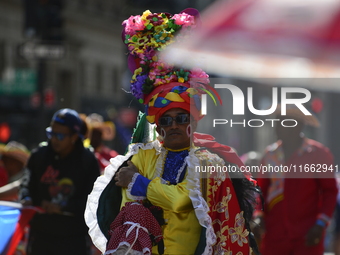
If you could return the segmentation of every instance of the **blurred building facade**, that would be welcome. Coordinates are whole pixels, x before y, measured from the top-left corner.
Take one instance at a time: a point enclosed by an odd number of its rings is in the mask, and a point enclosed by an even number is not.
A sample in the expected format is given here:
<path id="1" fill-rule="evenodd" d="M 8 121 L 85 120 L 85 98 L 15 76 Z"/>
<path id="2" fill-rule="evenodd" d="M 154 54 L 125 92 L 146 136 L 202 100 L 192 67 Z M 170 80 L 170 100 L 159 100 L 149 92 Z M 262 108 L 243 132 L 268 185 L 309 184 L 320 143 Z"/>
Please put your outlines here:
<path id="1" fill-rule="evenodd" d="M 214 0 L 166 0 L 162 1 L 150 0 L 76 0 L 72 1 L 50 0 L 0 0 L 0 142 L 6 142 L 6 138 L 19 141 L 31 148 L 46 138 L 44 130 L 48 125 L 52 115 L 58 108 L 69 107 L 86 114 L 96 112 L 108 118 L 108 114 L 117 111 L 121 108 L 141 107 L 127 92 L 131 75 L 127 69 L 125 46 L 122 42 L 121 35 L 122 28 L 121 23 L 131 15 L 138 15 L 148 8 L 153 12 L 163 12 L 176 13 L 188 7 L 194 7 L 201 11 Z M 329 146 L 335 155 L 340 155 L 339 138 L 336 134 L 340 127 L 340 121 L 336 111 L 340 106 L 339 92 L 325 91 L 312 91 L 313 98 L 319 98 L 323 101 L 322 111 L 316 115 L 321 123 L 321 129 L 307 131 L 309 136 Z M 224 127 L 218 132 L 222 134 L 221 141 L 236 148 L 240 155 L 251 150 L 261 151 L 267 145 L 275 140 L 273 129 L 257 128 Z M 37 6 L 43 10 L 46 4 L 57 5 L 56 9 L 51 9 L 49 13 L 56 20 L 45 17 L 53 28 L 44 40 L 40 34 L 29 29 L 30 25 L 35 24 L 27 14 L 32 14 Z M 271 88 L 267 86 L 257 86 L 254 92 L 254 106 L 260 109 L 271 97 Z M 49 55 L 42 49 L 36 53 L 31 52 L 33 48 L 47 43 L 65 50 L 65 54 Z M 240 86 L 246 96 L 246 88 L 254 85 L 251 81 L 230 81 Z M 231 102 L 225 102 L 227 115 L 231 116 Z M 244 117 L 249 119 L 254 117 L 248 114 Z M 44 59 L 38 54 L 47 55 Z M 36 28 L 44 30 L 46 26 Z"/>
<path id="2" fill-rule="evenodd" d="M 13 87 L 13 89 L 2 90 L 0 104 L 1 122 L 8 121 L 11 128 L 11 136 L 21 138 L 25 144 L 35 144 L 44 139 L 44 129 L 49 123 L 51 115 L 55 110 L 65 107 L 73 108 L 80 112 L 95 112 L 99 109 L 104 110 L 111 105 L 116 107 L 124 102 L 124 93 L 120 88 L 122 83 L 125 66 L 124 45 L 120 42 L 121 22 L 124 18 L 124 14 L 121 10 L 119 1 L 65 1 L 60 12 L 54 15 L 59 15 L 62 20 L 62 27 L 60 31 L 61 38 L 55 41 L 43 39 L 26 26 L 24 1 L 11 1 L 1 0 L 0 5 L 0 71 L 2 78 L 2 87 Z M 47 43 L 61 47 L 66 52 L 60 57 L 50 57 L 42 58 L 35 55 L 40 53 L 29 54 L 29 50 Z M 28 83 L 26 78 L 18 78 L 18 76 L 31 76 L 30 90 L 22 89 L 22 85 L 16 82 Z M 30 5 L 35 2 L 39 4 L 50 1 L 40 1 L 28 1 Z"/>
<path id="3" fill-rule="evenodd" d="M 44 128 L 49 125 L 50 118 L 57 109 L 65 107 L 73 108 L 82 113 L 98 112 L 107 118 L 107 111 L 111 109 L 117 110 L 121 107 L 138 107 L 138 105 L 127 92 L 131 75 L 127 69 L 125 46 L 122 42 L 121 35 L 122 28 L 121 23 L 131 15 L 141 14 L 144 10 L 149 9 L 154 12 L 161 11 L 178 12 L 188 7 L 195 7 L 202 10 L 210 1 L 195 0 L 185 1 L 123 0 L 77 0 L 73 1 L 51 0 L 0 0 L 0 124 L 4 123 L 10 127 L 10 133 L 0 131 L 0 142 L 6 142 L 6 138 L 19 140 L 29 147 L 33 147 L 46 138 Z M 64 54 L 54 54 L 45 52 L 52 47 L 63 50 Z M 40 47 L 48 44 L 45 48 Z"/>

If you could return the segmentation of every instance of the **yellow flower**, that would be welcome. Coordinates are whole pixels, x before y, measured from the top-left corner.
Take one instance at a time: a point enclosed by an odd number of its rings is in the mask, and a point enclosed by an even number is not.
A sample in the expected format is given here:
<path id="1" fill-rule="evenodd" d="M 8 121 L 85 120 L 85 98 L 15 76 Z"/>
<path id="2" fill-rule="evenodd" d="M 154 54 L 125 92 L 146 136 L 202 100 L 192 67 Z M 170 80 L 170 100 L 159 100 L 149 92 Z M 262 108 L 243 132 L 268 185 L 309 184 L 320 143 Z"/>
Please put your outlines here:
<path id="1" fill-rule="evenodd" d="M 155 28 L 155 32 L 158 33 L 162 32 L 164 28 L 161 26 L 156 26 Z"/>
<path id="2" fill-rule="evenodd" d="M 157 48 L 160 46 L 159 43 L 158 44 L 154 38 L 151 38 L 150 41 L 150 47 L 152 44 L 152 47 Z"/>
<path id="3" fill-rule="evenodd" d="M 138 54 L 143 54 L 144 52 L 144 50 L 142 49 L 137 48 L 132 52 Z"/>
<path id="4" fill-rule="evenodd" d="M 150 10 L 145 10 L 147 11 L 144 11 L 141 18 L 143 19 L 141 20 L 147 20 L 147 17 L 151 14 L 152 14 Z"/>
<path id="5" fill-rule="evenodd" d="M 133 76 L 132 75 L 132 80 L 135 80 L 137 75 L 141 73 L 142 72 L 142 68 L 140 66 L 139 68 L 135 70 Z"/>

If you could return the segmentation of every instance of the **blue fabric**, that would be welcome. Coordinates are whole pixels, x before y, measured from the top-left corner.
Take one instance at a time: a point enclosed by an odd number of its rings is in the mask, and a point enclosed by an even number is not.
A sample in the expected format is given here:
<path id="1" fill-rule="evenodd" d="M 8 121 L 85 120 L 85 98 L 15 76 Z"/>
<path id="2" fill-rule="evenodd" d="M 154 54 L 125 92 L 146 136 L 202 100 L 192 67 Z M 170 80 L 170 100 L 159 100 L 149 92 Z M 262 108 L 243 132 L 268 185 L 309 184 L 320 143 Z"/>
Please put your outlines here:
<path id="1" fill-rule="evenodd" d="M 162 176 L 163 179 L 170 182 L 170 184 L 174 185 L 178 184 L 176 179 L 179 171 L 185 161 L 184 161 L 187 156 L 188 156 L 189 152 L 188 150 L 184 150 L 182 151 L 177 152 L 172 151 L 168 151 L 165 162 L 164 167 L 163 175 Z M 184 169 L 178 181 L 179 183 L 183 180 L 185 173 L 185 169 Z"/>
<path id="2" fill-rule="evenodd" d="M 324 228 L 325 228 L 327 224 L 326 223 L 326 222 L 320 219 L 319 218 L 316 222 L 316 224 Z"/>
<path id="3" fill-rule="evenodd" d="M 171 89 L 171 92 L 174 92 L 180 94 L 184 92 L 188 89 L 188 88 L 184 86 L 179 85 L 181 86 L 176 86 Z"/>
<path id="4" fill-rule="evenodd" d="M 179 170 L 183 164 L 186 157 L 188 156 L 189 152 L 188 150 L 184 150 L 179 152 L 168 151 L 165 162 L 164 167 L 162 178 L 170 183 L 170 184 L 175 185 L 177 184 L 176 178 Z M 146 197 L 147 189 L 148 186 L 151 180 L 141 175 L 138 175 L 131 189 L 131 194 L 134 196 L 142 196 Z M 184 178 L 186 170 L 184 169 L 179 178 L 178 182 L 182 182 Z"/>
<path id="5" fill-rule="evenodd" d="M 154 107 L 161 108 L 166 106 L 170 104 L 171 102 L 170 100 L 166 99 L 163 97 L 160 97 L 156 98 L 156 99 L 154 103 Z"/>
<path id="6" fill-rule="evenodd" d="M 6 206 L 0 205 L 0 255 L 4 251 L 8 244 L 15 230 L 17 222 L 19 218 L 20 214 L 20 210 L 18 209 Z"/>
<path id="7" fill-rule="evenodd" d="M 147 189 L 148 185 L 152 181 L 147 178 L 139 174 L 131 190 L 131 194 L 134 196 L 142 196 L 146 197 Z"/>

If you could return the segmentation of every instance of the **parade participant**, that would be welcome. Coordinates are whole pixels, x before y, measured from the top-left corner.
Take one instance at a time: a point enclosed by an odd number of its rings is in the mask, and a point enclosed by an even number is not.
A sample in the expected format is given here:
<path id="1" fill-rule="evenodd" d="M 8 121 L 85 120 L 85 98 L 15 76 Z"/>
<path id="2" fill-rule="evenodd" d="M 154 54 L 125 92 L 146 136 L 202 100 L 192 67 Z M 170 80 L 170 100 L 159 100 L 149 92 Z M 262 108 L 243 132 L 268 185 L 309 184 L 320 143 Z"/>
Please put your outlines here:
<path id="1" fill-rule="evenodd" d="M 92 113 L 86 117 L 85 121 L 89 129 L 88 134 L 89 143 L 94 150 L 95 155 L 98 160 L 101 169 L 101 173 L 103 173 L 106 166 L 109 165 L 109 160 L 114 157 L 118 155 L 118 153 L 104 144 L 104 141 L 109 141 L 114 139 L 115 135 L 115 126 L 112 121 L 108 121 L 104 122 L 103 117 L 96 113 Z"/>
<path id="2" fill-rule="evenodd" d="M 249 176 L 245 176 L 241 173 L 231 173 L 221 172 L 214 174 L 197 171 L 195 167 L 206 166 L 221 167 L 231 165 L 238 167 L 242 166 L 241 160 L 231 148 L 217 143 L 211 135 L 195 133 L 198 122 L 202 117 L 200 110 L 200 102 L 202 94 L 212 94 L 208 76 L 202 69 L 185 70 L 176 68 L 160 59 L 157 52 L 174 40 L 174 33 L 178 37 L 191 35 L 185 33 L 193 30 L 199 22 L 198 12 L 193 9 L 187 9 L 179 14 L 153 13 L 146 11 L 140 16 L 132 16 L 124 22 L 123 38 L 129 49 L 129 66 L 134 72 L 131 87 L 132 94 L 146 106 L 145 118 L 148 122 L 145 126 L 143 118 L 139 121 L 133 137 L 133 143 L 140 139 L 134 139 L 136 134 L 143 139 L 139 142 L 131 144 L 126 155 L 114 157 L 102 176 L 98 178 L 88 199 L 85 215 L 85 219 L 90 229 L 89 232 L 95 245 L 104 253 L 107 246 L 109 225 L 127 203 L 137 201 L 146 201 L 161 209 L 165 223 L 162 227 L 163 239 L 162 245 L 154 246 L 151 254 L 234 254 L 243 255 L 250 254 L 251 246 L 256 251 L 254 240 L 250 234 L 249 221 L 252 215 L 255 184 Z M 133 222 L 130 233 L 134 236 L 138 235 L 137 222 Z M 155 140 L 151 124 L 155 124 L 159 136 Z M 125 245 L 129 247 L 130 243 L 122 242 L 118 247 Z M 147 228 L 139 231 L 151 232 Z"/>
<path id="3" fill-rule="evenodd" d="M 91 190 L 95 180 L 100 174 L 99 166 L 97 160 L 92 152 L 83 146 L 82 137 L 80 133 L 82 123 L 77 112 L 71 109 L 66 108 L 58 111 L 53 115 L 51 122 L 51 126 L 46 129 L 46 134 L 49 140 L 47 145 L 42 145 L 33 151 L 27 165 L 30 173 L 30 179 L 28 185 L 24 186 L 22 190 L 22 197 L 24 205 L 32 205 L 36 207 L 40 207 L 45 213 L 36 213 L 30 222 L 30 230 L 27 251 L 28 255 L 62 254 L 79 255 L 89 254 L 90 250 L 89 238 L 87 232 L 88 230 L 83 218 L 84 211 L 87 197 Z"/>
<path id="4" fill-rule="evenodd" d="M 306 137 L 303 132 L 304 125 L 316 127 L 320 125 L 315 116 L 303 114 L 300 109 L 294 106 L 288 107 L 285 116 L 281 115 L 281 105 L 275 113 L 280 123 L 285 119 L 296 120 L 296 125 L 292 127 L 276 126 L 276 133 L 279 140 L 273 144 L 267 147 L 260 165 L 266 167 L 291 167 L 291 172 L 280 171 L 269 173 L 264 173 L 258 176 L 258 183 L 262 190 L 265 204 L 264 211 L 256 211 L 256 220 L 261 228 L 256 232 L 263 233 L 261 253 L 265 255 L 279 254 L 320 255 L 324 254 L 324 240 L 325 230 L 329 223 L 335 207 L 337 194 L 337 188 L 334 174 L 330 171 L 313 171 L 313 167 L 323 166 L 330 170 L 333 166 L 333 156 L 329 149 L 320 143 Z"/>
<path id="5" fill-rule="evenodd" d="M 29 150 L 24 145 L 16 141 L 12 141 L 4 146 L 0 147 L 0 153 L 6 175 L 8 178 L 6 185 L 0 187 L 0 200 L 4 200 L 17 201 L 21 184 L 26 180 L 27 180 L 28 176 L 26 169 L 26 164 L 30 154 Z"/>

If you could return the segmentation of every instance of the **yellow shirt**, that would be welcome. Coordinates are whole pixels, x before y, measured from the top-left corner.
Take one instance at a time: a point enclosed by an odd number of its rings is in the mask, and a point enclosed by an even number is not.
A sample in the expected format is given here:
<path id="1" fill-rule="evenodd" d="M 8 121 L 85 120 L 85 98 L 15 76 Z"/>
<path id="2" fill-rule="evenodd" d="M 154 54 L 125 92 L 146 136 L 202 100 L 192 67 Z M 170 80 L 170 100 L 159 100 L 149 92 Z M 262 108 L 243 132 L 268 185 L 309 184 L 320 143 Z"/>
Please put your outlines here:
<path id="1" fill-rule="evenodd" d="M 149 184 L 147 190 L 147 199 L 154 205 L 163 208 L 163 215 L 167 225 L 163 226 L 164 248 L 164 254 L 181 254 L 189 255 L 194 253 L 198 244 L 201 228 L 196 216 L 191 200 L 189 197 L 189 191 L 187 187 L 187 174 L 184 179 L 184 180 L 176 185 L 171 185 L 163 184 L 160 177 L 155 177 L 155 173 L 157 168 L 157 160 L 160 155 L 157 155 L 155 149 L 141 150 L 140 149 L 137 154 L 133 156 L 132 161 L 139 170 L 140 174 L 149 179 L 152 180 Z M 122 207 L 126 202 L 131 201 L 128 197 L 125 190 L 123 193 Z M 157 254 L 157 246 L 154 246 L 152 253 Z"/>

